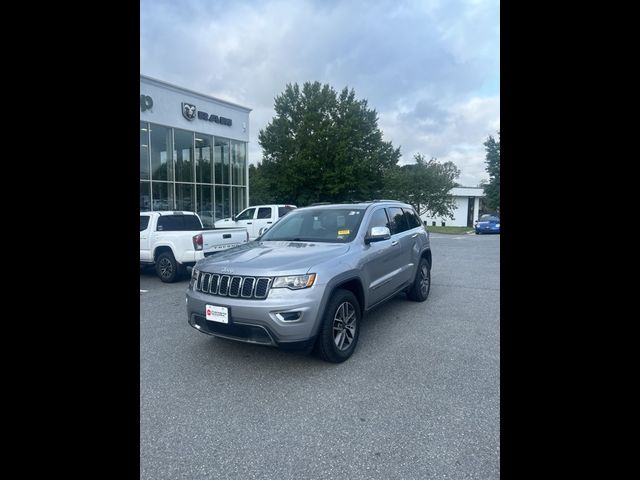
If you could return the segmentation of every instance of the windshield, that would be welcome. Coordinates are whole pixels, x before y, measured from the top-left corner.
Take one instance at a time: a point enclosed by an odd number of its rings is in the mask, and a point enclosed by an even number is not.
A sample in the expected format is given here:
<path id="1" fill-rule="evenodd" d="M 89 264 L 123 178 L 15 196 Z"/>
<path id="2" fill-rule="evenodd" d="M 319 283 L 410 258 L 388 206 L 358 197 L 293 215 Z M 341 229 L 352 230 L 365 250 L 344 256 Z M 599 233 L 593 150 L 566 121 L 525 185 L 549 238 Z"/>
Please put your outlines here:
<path id="1" fill-rule="evenodd" d="M 352 241 L 356 236 L 365 210 L 353 208 L 334 209 L 311 208 L 313 209 L 296 209 L 283 217 L 260 238 L 261 241 L 303 241 L 344 243 Z"/>
<path id="2" fill-rule="evenodd" d="M 500 220 L 500 219 L 494 216 L 482 216 L 479 221 L 482 222 L 499 222 Z"/>

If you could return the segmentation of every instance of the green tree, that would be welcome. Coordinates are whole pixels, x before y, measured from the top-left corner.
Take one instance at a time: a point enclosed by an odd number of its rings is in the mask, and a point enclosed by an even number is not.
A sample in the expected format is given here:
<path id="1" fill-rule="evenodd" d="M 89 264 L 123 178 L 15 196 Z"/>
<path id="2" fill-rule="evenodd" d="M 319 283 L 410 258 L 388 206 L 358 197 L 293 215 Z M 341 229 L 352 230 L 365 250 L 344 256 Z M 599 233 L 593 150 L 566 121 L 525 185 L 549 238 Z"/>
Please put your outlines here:
<path id="1" fill-rule="evenodd" d="M 495 211 L 499 213 L 500 209 L 500 133 L 498 130 L 498 142 L 490 135 L 484 144 L 486 151 L 486 170 L 489 175 L 489 183 L 483 187 L 486 197 L 486 205 L 488 209 Z"/>
<path id="2" fill-rule="evenodd" d="M 419 153 L 413 156 L 417 163 L 404 165 L 398 168 L 388 177 L 386 193 L 389 197 L 404 201 L 412 205 L 420 215 L 427 213 L 431 216 L 446 217 L 453 218 L 455 207 L 455 199 L 449 193 L 451 189 L 458 185 L 454 180 L 460 176 L 460 171 L 453 162 L 439 163 L 435 157 L 427 161 L 424 156 Z"/>
<path id="3" fill-rule="evenodd" d="M 270 189 L 266 179 L 266 170 L 268 170 L 268 166 L 264 166 L 259 163 L 255 167 L 252 163 L 249 167 L 250 203 L 252 205 L 279 203 L 284 202 L 286 203 L 292 201 L 289 199 L 281 199 L 276 196 L 274 192 Z"/>
<path id="4" fill-rule="evenodd" d="M 261 188 L 277 202 L 290 202 L 302 207 L 314 202 L 327 201 L 333 202 L 372 199 L 380 196 L 384 186 L 384 178 L 395 166 L 400 156 L 399 148 L 394 149 L 391 142 L 383 142 L 376 111 L 368 108 L 367 100 L 357 100 L 353 89 L 344 88 L 339 94 L 328 84 L 304 82 L 302 89 L 296 84 L 288 84 L 283 93 L 275 98 L 275 117 L 259 134 L 259 142 L 263 150 L 263 160 L 256 169 L 256 173 L 263 183 Z"/>

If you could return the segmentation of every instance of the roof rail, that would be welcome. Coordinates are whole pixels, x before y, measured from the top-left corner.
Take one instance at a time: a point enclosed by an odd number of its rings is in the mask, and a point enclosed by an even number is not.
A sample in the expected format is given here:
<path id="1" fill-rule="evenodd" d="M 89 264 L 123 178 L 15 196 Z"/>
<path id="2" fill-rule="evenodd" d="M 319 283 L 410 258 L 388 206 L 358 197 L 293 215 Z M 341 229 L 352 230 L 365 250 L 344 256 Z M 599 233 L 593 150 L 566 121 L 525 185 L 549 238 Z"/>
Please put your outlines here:
<path id="1" fill-rule="evenodd" d="M 375 199 L 371 201 L 374 202 L 389 202 L 406 203 L 398 200 L 386 199 Z"/>
<path id="2" fill-rule="evenodd" d="M 310 206 L 316 206 L 325 205 L 329 205 L 333 203 L 331 202 L 318 202 L 310 204 Z"/>

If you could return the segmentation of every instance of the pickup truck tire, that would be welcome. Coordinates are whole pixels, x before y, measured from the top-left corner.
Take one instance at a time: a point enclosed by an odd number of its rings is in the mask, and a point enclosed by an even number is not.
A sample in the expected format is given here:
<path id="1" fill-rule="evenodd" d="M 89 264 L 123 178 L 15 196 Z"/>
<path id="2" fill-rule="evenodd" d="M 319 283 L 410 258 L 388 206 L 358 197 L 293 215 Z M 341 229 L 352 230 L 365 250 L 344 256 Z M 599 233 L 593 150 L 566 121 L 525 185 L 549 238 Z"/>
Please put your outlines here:
<path id="1" fill-rule="evenodd" d="M 413 284 L 408 291 L 408 296 L 410 300 L 421 302 L 425 301 L 428 297 L 430 290 L 431 281 L 430 274 L 430 269 L 427 260 L 423 257 L 420 261 Z"/>
<path id="2" fill-rule="evenodd" d="M 359 304 L 354 294 L 349 290 L 339 289 L 333 293 L 324 312 L 316 345 L 316 352 L 323 360 L 335 363 L 340 363 L 348 359 L 353 353 L 356 347 L 359 336 L 359 327 L 361 319 L 361 314 Z"/>
<path id="3" fill-rule="evenodd" d="M 163 252 L 158 257 L 155 265 L 157 274 L 160 278 L 162 282 L 168 283 L 172 283 L 178 280 L 182 275 L 184 269 L 178 263 L 171 252 Z"/>

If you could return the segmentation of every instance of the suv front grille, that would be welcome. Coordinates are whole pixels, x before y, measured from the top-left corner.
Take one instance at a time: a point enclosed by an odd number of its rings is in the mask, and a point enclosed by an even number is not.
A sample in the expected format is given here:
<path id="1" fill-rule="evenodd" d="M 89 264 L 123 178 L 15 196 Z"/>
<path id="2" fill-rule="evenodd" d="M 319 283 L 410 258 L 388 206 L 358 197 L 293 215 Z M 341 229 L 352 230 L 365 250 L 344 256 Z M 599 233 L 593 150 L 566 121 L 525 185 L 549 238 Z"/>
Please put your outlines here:
<path id="1" fill-rule="evenodd" d="M 236 297 L 255 299 L 264 299 L 267 297 L 273 278 L 265 277 L 237 276 L 221 275 L 213 273 L 199 272 L 199 276 L 196 280 L 194 288 L 197 291 L 213 295 Z"/>

